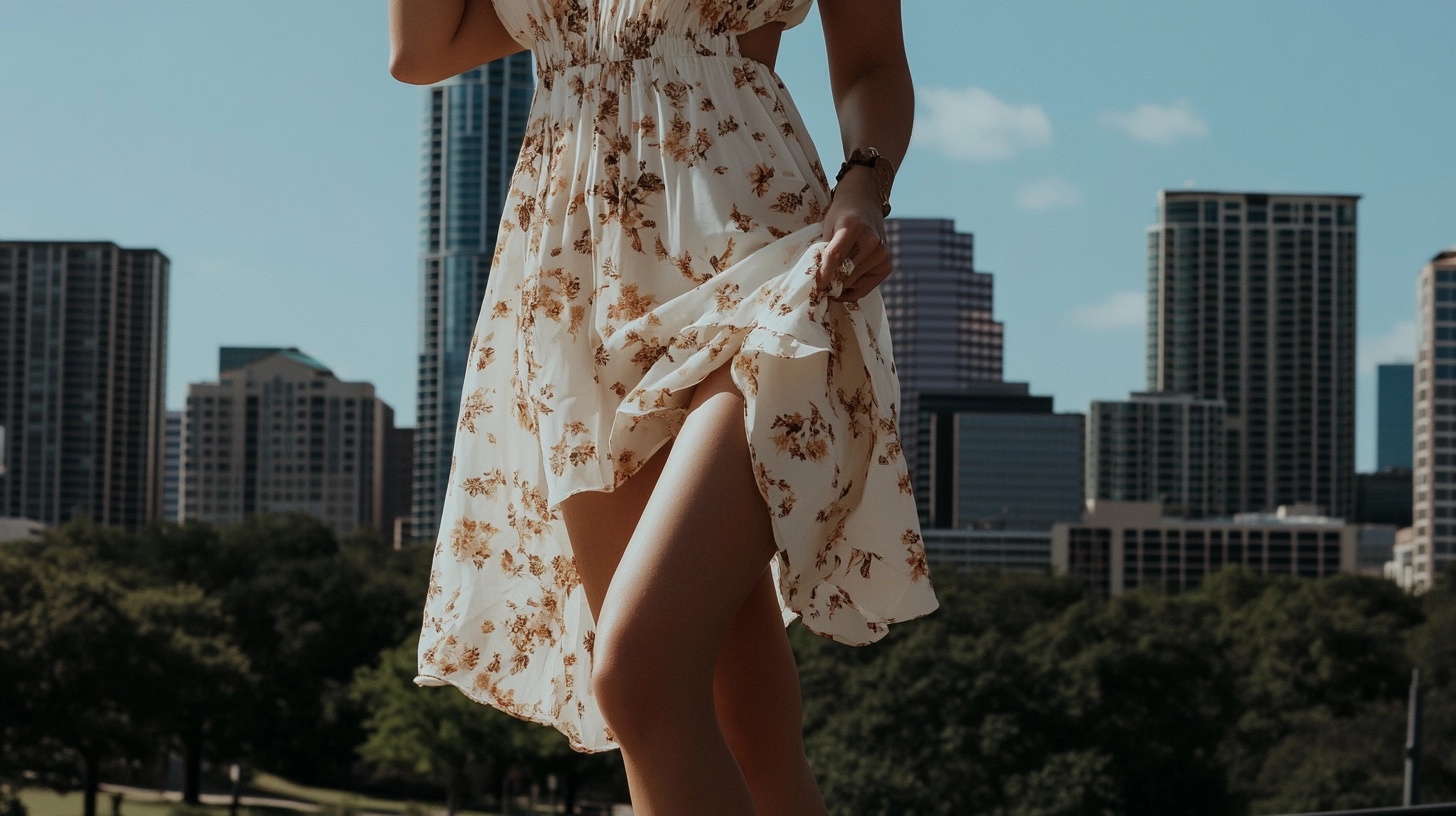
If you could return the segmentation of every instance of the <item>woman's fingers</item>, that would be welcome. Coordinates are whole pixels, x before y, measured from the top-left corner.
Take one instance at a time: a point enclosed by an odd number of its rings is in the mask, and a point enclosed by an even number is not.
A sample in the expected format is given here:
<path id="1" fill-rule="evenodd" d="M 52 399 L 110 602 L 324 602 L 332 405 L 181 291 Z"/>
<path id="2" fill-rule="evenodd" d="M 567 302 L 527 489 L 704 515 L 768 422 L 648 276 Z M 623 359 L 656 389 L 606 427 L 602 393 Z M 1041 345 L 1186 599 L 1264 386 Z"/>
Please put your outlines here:
<path id="1" fill-rule="evenodd" d="M 823 254 L 818 281 L 819 291 L 827 291 L 836 276 L 843 279 L 843 290 L 848 291 L 888 255 L 878 235 L 860 219 L 845 218 L 834 231 Z"/>
<path id="2" fill-rule="evenodd" d="M 818 277 L 818 290 L 827 292 L 837 275 L 843 282 L 838 300 L 858 300 L 890 275 L 890 253 L 873 230 L 861 223 L 851 223 L 836 230 L 825 249 Z"/>

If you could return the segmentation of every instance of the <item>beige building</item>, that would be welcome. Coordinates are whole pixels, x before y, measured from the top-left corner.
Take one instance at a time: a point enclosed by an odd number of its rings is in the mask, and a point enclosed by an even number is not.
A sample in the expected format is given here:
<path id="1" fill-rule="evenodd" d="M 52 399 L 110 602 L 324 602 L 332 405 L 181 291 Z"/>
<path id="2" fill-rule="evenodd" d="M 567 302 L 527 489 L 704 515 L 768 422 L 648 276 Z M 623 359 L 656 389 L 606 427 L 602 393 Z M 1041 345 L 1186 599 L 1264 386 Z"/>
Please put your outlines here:
<path id="1" fill-rule="evenodd" d="M 1414 382 L 1413 550 L 1411 554 L 1410 590 L 1420 592 L 1433 586 L 1437 569 L 1456 558 L 1456 245 L 1438 254 L 1422 268 L 1418 277 L 1418 346 Z"/>
<path id="2" fill-rule="evenodd" d="M 1360 527 L 1320 514 L 1314 505 L 1280 506 L 1274 513 L 1239 513 L 1230 518 L 1194 520 L 1164 516 L 1161 503 L 1090 500 L 1080 523 L 1059 523 L 1052 528 L 1051 560 L 1053 573 L 1084 576 L 1097 589 L 1110 594 L 1149 584 L 1161 584 L 1171 590 L 1195 587 L 1207 576 L 1229 564 L 1241 564 L 1260 574 L 1277 574 L 1317 578 L 1341 572 L 1356 572 Z"/>
<path id="3" fill-rule="evenodd" d="M 189 385 L 182 437 L 182 492 L 179 518 L 234 524 L 255 513 L 305 512 L 319 518 L 341 535 L 370 524 L 393 537 L 396 517 L 408 514 L 409 462 L 392 461 L 387 452 L 400 447 L 391 408 L 376 397 L 372 383 L 341 381 L 324 365 L 295 348 L 222 347 L 218 382 Z"/>

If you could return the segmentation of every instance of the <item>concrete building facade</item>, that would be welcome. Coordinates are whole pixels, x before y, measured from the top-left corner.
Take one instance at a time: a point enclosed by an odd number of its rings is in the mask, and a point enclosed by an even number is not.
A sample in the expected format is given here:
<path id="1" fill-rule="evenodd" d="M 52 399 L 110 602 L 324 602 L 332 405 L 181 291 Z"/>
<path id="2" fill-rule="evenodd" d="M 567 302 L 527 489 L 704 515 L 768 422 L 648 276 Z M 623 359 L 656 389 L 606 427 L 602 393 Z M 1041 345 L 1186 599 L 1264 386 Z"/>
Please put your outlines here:
<path id="1" fill-rule="evenodd" d="M 1456 245 L 1435 255 L 1420 271 L 1417 281 L 1418 322 L 1414 388 L 1413 551 L 1411 586 L 1417 592 L 1433 587 L 1438 569 L 1456 559 Z"/>
<path id="2" fill-rule="evenodd" d="M 163 516 L 166 351 L 169 259 L 156 249 L 128 249 L 107 241 L 0 241 L 0 425 L 6 428 L 4 475 L 0 475 L 0 517 L 23 518 L 55 526 L 84 515 L 97 523 L 136 529 Z"/>
<path id="3" fill-rule="evenodd" d="M 1052 560 L 1054 573 L 1082 576 L 1101 592 L 1114 594 L 1140 586 L 1156 584 L 1173 591 L 1198 586 L 1206 576 L 1230 564 L 1240 564 L 1260 574 L 1317 578 L 1358 570 L 1359 527 L 1337 518 L 1318 514 L 1316 505 L 1283 506 L 1272 513 L 1237 513 L 1232 518 L 1195 520 L 1166 517 L 1159 503 L 1088 500 L 1086 513 L 1080 522 L 1055 525 L 1052 532 Z"/>

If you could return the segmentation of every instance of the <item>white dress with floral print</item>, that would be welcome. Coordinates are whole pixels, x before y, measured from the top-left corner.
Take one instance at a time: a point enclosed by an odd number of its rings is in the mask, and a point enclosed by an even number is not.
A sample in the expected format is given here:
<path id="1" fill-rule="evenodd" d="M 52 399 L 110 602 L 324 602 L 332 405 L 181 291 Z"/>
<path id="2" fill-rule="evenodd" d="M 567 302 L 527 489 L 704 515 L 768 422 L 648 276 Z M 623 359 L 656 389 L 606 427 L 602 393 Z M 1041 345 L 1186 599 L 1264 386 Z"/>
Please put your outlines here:
<path id="1" fill-rule="evenodd" d="M 779 552 L 770 563 L 786 625 L 798 616 L 814 633 L 857 646 L 882 638 L 888 624 L 927 614 L 936 607 L 897 427 L 898 386 L 883 302 L 877 290 L 850 304 L 815 291 L 828 189 L 824 171 L 786 88 L 768 66 L 738 55 L 736 36 L 773 20 L 795 26 L 807 14 L 811 0 L 494 0 L 503 24 L 535 55 L 537 86 L 470 352 L 449 481 L 427 595 L 415 683 L 455 686 L 475 700 L 560 729 L 578 751 L 616 748 L 589 685 L 594 627 L 557 503 L 575 493 L 619 486 L 679 430 L 693 386 L 725 362 L 747 400 L 744 422 L 758 483 L 770 511 Z"/>

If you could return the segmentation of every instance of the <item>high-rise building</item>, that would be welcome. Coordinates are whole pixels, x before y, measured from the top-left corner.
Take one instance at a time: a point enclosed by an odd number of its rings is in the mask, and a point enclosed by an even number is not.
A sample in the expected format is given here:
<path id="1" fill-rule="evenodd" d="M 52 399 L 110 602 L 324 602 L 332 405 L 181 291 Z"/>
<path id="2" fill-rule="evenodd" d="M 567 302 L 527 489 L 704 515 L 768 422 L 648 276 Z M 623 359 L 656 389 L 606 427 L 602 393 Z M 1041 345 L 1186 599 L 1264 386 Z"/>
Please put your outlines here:
<path id="1" fill-rule="evenodd" d="M 54 526 L 84 515 L 99 523 L 135 529 L 163 516 L 164 409 L 169 260 L 157 249 L 127 249 L 106 241 L 0 241 L 0 426 L 7 428 L 5 475 L 0 476 L 0 517 L 20 517 Z"/>
<path id="2" fill-rule="evenodd" d="M 341 536 L 363 525 L 373 525 L 389 536 L 394 520 L 385 517 L 384 487 L 395 474 L 386 472 L 386 452 L 393 429 L 393 411 L 376 397 L 372 383 L 340 381 L 326 366 L 295 348 L 257 347 L 223 347 L 220 351 L 219 382 L 189 384 L 184 428 L 181 519 L 233 524 L 257 513 L 305 512 L 319 518 Z"/>
<path id="3" fill-rule="evenodd" d="M 1225 401 L 1228 512 L 1272 511 L 1276 506 L 1311 502 L 1333 517 L 1348 517 L 1353 503 L 1356 250 L 1356 196 L 1246 193 L 1183 190 L 1159 192 L 1158 222 L 1149 229 L 1147 389 Z"/>
<path id="4" fill-rule="evenodd" d="M 929 424 L 922 415 L 921 394 L 928 392 L 958 392 L 980 383 L 1002 382 L 1003 325 L 993 318 L 993 275 L 974 270 L 973 234 L 957 232 L 952 220 L 892 218 L 886 221 L 886 239 L 895 272 L 877 287 L 885 302 L 897 378 L 900 384 L 899 431 L 923 523 L 929 520 Z"/>
<path id="5" fill-rule="evenodd" d="M 1086 498 L 1123 501 L 1162 502 L 1168 514 L 1193 518 L 1225 514 L 1224 403 L 1220 400 L 1205 400 L 1189 394 L 1134 392 L 1127 401 L 1092 401 L 1086 444 Z"/>
<path id="6" fill-rule="evenodd" d="M 1415 366 L 1414 397 L 1414 532 L 1410 584 L 1418 592 L 1433 586 L 1438 568 L 1456 559 L 1456 245 L 1437 254 L 1419 273 L 1417 288 L 1419 345 Z"/>
<path id="7" fill-rule="evenodd" d="M 1411 469 L 1413 465 L 1414 364 L 1382 364 L 1377 366 L 1377 456 L 1376 469 L 1397 468 Z"/>
<path id="8" fill-rule="evenodd" d="M 508 185 L 523 138 L 535 81 L 530 54 L 521 53 L 488 63 L 427 89 L 422 139 L 420 301 L 420 326 L 411 536 L 418 540 L 435 539 L 448 481 L 470 341 L 481 307 Z"/>
<path id="9" fill-rule="evenodd" d="M 173 522 L 179 521 L 182 463 L 182 431 L 184 419 L 184 412 L 179 410 L 168 410 L 166 414 L 164 458 L 163 519 Z"/>

